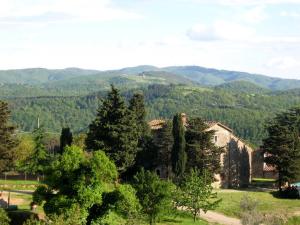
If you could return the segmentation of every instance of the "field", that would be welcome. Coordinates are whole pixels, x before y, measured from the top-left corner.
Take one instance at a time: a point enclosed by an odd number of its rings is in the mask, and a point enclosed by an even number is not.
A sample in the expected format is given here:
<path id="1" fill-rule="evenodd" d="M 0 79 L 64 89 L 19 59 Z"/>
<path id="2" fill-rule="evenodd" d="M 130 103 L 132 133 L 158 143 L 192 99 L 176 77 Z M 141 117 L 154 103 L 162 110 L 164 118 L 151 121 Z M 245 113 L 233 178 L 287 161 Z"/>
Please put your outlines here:
<path id="1" fill-rule="evenodd" d="M 0 180 L 0 190 L 35 190 L 36 188 L 40 183 L 40 182 L 32 180 L 26 180 L 28 181 L 22 180 Z"/>
<path id="2" fill-rule="evenodd" d="M 220 190 L 218 193 L 218 197 L 222 198 L 222 201 L 220 205 L 215 211 L 220 212 L 228 216 L 233 217 L 239 218 L 241 213 L 240 204 L 242 198 L 246 195 L 258 201 L 258 210 L 262 212 L 268 213 L 272 212 L 273 213 L 282 213 L 290 215 L 297 213 L 300 213 L 300 200 L 280 199 L 273 196 L 271 192 L 246 191 L 224 190 Z"/>
<path id="3" fill-rule="evenodd" d="M 200 219 L 198 219 L 195 223 L 193 220 L 192 216 L 188 214 L 185 212 L 179 212 L 177 216 L 175 217 L 168 217 L 164 218 L 156 224 L 159 225 L 175 225 L 179 224 L 188 225 L 208 225 L 209 223 Z M 145 225 L 147 224 L 146 222 Z"/>

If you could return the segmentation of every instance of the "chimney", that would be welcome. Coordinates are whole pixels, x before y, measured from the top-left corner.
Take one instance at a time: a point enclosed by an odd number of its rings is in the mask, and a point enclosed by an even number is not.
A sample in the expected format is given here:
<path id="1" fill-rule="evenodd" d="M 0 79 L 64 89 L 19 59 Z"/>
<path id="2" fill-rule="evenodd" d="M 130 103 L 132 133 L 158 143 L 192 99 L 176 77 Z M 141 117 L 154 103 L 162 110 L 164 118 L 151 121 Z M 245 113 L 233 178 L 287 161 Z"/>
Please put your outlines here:
<path id="1" fill-rule="evenodd" d="M 187 115 L 185 113 L 181 113 L 181 118 L 184 126 L 187 126 Z"/>

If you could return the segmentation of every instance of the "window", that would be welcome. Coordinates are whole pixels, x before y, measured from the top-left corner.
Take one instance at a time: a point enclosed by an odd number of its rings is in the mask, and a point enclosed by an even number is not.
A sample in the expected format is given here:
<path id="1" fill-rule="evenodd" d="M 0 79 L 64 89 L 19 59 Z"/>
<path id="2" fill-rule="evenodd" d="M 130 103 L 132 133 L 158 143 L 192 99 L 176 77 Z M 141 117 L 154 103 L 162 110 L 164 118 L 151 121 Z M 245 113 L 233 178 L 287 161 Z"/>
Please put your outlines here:
<path id="1" fill-rule="evenodd" d="M 218 136 L 215 135 L 214 138 L 214 142 L 215 144 L 218 140 Z"/>

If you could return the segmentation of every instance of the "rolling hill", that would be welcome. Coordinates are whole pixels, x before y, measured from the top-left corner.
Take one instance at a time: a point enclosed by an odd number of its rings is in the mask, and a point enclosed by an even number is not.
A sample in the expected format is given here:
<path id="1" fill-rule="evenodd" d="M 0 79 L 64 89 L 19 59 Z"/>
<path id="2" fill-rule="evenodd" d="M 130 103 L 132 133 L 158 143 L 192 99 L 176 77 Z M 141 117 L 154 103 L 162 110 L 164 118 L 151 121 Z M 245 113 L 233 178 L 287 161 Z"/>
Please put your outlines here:
<path id="1" fill-rule="evenodd" d="M 89 85 L 91 86 L 96 85 L 97 89 L 107 88 L 108 84 L 113 83 L 121 86 L 132 87 L 136 87 L 140 85 L 146 85 L 155 83 L 168 84 L 172 83 L 177 84 L 188 84 L 195 83 L 202 86 L 216 86 L 237 81 L 245 81 L 250 82 L 263 88 L 274 90 L 285 90 L 297 88 L 300 88 L 300 80 L 286 79 L 277 78 L 241 72 L 211 69 L 197 66 L 183 66 L 159 68 L 157 67 L 143 65 L 145 66 L 130 67 L 117 70 L 98 71 L 96 70 L 87 70 L 76 68 L 70 68 L 58 70 L 53 70 L 38 68 L 14 70 L 4 70 L 0 71 L 0 84 L 19 84 L 39 86 L 42 88 L 63 87 L 73 86 L 80 89 L 80 85 L 84 86 Z"/>

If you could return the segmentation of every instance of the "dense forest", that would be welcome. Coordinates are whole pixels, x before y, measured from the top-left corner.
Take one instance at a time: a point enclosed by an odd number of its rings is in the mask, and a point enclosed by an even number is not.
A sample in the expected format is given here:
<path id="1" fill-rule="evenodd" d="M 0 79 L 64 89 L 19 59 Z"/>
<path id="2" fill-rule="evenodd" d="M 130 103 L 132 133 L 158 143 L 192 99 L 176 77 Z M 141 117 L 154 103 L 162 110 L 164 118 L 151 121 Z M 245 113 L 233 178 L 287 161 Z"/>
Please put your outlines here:
<path id="1" fill-rule="evenodd" d="M 89 123 L 95 115 L 97 107 L 101 104 L 101 99 L 106 95 L 111 83 L 121 90 L 121 94 L 128 100 L 136 92 L 144 93 L 148 121 L 155 118 L 171 118 L 176 112 L 184 112 L 191 116 L 200 116 L 207 120 L 219 121 L 232 128 L 238 135 L 256 146 L 260 144 L 265 135 L 265 125 L 269 118 L 273 117 L 275 113 L 283 111 L 300 103 L 300 81 L 294 80 L 275 78 L 260 75 L 238 72 L 210 69 L 194 66 L 158 68 L 151 66 L 140 66 L 108 71 L 86 70 L 75 68 L 69 68 L 61 70 L 51 70 L 39 68 L 32 69 L 0 71 L 0 99 L 7 101 L 13 113 L 12 118 L 20 131 L 33 131 L 38 117 L 48 132 L 60 132 L 61 128 L 67 126 L 77 133 L 86 131 Z"/>
<path id="2" fill-rule="evenodd" d="M 237 82 L 215 87 L 205 87 L 186 85 L 165 85 L 155 84 L 144 87 L 128 89 L 122 88 L 122 95 L 129 99 L 136 92 L 142 92 L 145 97 L 147 112 L 147 119 L 150 120 L 156 118 L 169 118 L 177 112 L 184 112 L 191 116 L 200 116 L 207 120 L 214 120 L 219 121 L 229 126 L 235 131 L 237 135 L 256 145 L 260 144 L 263 137 L 265 137 L 265 123 L 268 119 L 273 117 L 275 113 L 283 111 L 300 103 L 300 89 L 296 89 L 285 91 L 271 91 L 257 86 L 247 82 Z M 62 127 L 69 126 L 76 132 L 86 131 L 88 125 L 94 116 L 103 96 L 106 94 L 105 90 L 82 96 L 51 96 L 29 97 L 16 97 L 7 99 L 13 112 L 13 121 L 18 124 L 21 131 L 32 131 L 36 126 L 38 116 L 41 122 L 48 131 L 55 132 L 59 132 Z"/>

